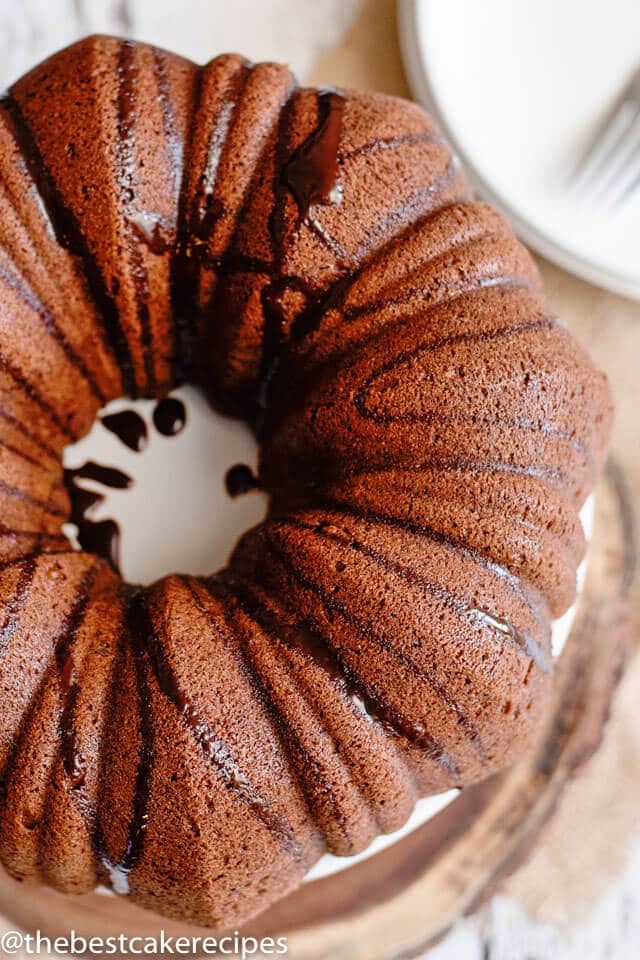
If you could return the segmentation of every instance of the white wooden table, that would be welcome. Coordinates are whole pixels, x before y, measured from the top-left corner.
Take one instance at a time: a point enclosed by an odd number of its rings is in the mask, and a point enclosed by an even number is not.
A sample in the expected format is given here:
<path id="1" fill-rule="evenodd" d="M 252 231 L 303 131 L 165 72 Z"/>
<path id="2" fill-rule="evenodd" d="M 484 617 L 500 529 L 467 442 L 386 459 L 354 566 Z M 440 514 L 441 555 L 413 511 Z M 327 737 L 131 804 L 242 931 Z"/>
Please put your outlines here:
<path id="1" fill-rule="evenodd" d="M 431 960 L 636 960 L 640 955 L 640 851 L 636 810 L 640 809 L 640 736 L 637 723 L 630 722 L 640 695 L 640 666 L 636 664 L 620 693 L 605 746 L 564 805 L 545 842 L 527 867 L 514 878 L 506 894 L 496 898 L 480 915 L 462 922 L 428 954 Z M 226 50 L 236 50 L 254 58 L 287 61 L 302 78 L 317 82 L 372 87 L 405 94 L 395 35 L 393 0 L 157 0 L 0 0 L 0 88 L 47 54 L 88 32 L 110 32 L 155 42 L 201 61 Z M 627 354 L 640 356 L 640 307 L 590 287 L 543 263 L 552 302 L 571 323 L 572 315 L 587 321 L 580 331 L 613 375 L 620 408 L 618 442 L 626 450 L 637 437 L 637 384 L 611 340 L 604 337 L 602 324 L 615 322 L 627 341 Z M 590 835 L 575 838 L 574 823 L 590 823 Z"/>

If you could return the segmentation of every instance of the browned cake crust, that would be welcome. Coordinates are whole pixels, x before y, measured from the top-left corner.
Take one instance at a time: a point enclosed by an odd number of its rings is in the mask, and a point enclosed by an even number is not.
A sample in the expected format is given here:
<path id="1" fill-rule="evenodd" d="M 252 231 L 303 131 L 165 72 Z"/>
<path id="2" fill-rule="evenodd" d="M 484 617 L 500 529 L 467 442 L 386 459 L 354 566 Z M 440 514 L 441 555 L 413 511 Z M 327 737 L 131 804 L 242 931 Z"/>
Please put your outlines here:
<path id="1" fill-rule="evenodd" d="M 550 622 L 571 604 L 585 541 L 577 514 L 603 463 L 612 410 L 606 379 L 543 304 L 536 266 L 497 213 L 477 202 L 431 120 L 413 104 L 377 94 L 299 88 L 287 68 L 222 55 L 203 68 L 146 45 L 93 36 L 54 56 L 15 84 L 0 106 L 0 859 L 11 875 L 77 894 L 108 882 L 138 903 L 168 915 L 212 925 L 241 923 L 295 887 L 323 852 L 354 855 L 379 834 L 402 826 L 417 797 L 479 780 L 513 760 L 541 715 L 551 679 Z M 61 530 L 71 507 L 62 479 L 61 449 L 88 431 L 100 406 L 118 395 L 162 396 L 183 379 L 198 380 L 220 407 L 246 415 L 260 433 L 262 482 L 271 497 L 267 520 L 242 538 L 227 569 L 207 579 L 172 575 L 145 589 L 123 584 L 104 559 L 71 549 Z"/>

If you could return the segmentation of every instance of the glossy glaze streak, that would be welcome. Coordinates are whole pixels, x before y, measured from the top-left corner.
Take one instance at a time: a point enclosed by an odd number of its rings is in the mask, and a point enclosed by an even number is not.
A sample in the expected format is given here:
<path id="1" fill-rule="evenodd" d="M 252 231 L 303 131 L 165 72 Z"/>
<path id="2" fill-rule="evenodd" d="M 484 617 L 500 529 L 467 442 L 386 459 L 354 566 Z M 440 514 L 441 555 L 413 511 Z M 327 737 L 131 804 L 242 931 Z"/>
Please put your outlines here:
<path id="1" fill-rule="evenodd" d="M 131 486 L 132 481 L 131 477 L 119 469 L 98 464 L 89 460 L 82 467 L 64 470 L 64 482 L 72 504 L 68 521 L 76 526 L 78 541 L 82 549 L 107 560 L 115 571 L 119 571 L 119 550 L 120 532 L 118 524 L 112 519 L 97 521 L 91 520 L 88 516 L 93 507 L 104 501 L 104 494 L 88 490 L 78 485 L 77 480 L 87 479 L 114 489 L 126 489 Z"/>
<path id="2" fill-rule="evenodd" d="M 134 410 L 124 410 L 117 413 L 102 416 L 101 421 L 104 427 L 115 435 L 122 443 L 135 452 L 142 452 L 146 446 L 148 437 L 147 426 L 143 418 Z"/>
<path id="3" fill-rule="evenodd" d="M 253 472 L 250 467 L 244 464 L 238 464 L 230 467 L 225 476 L 225 487 L 228 495 L 234 498 L 238 496 L 260 488 L 260 482 Z"/>
<path id="4" fill-rule="evenodd" d="M 603 464 L 612 414 L 607 381 L 543 302 L 537 269 L 500 215 L 476 201 L 439 131 L 417 106 L 378 94 L 301 88 L 286 67 L 224 55 L 201 67 L 165 51 L 109 37 L 91 37 L 61 52 L 14 84 L 0 102 L 0 861 L 13 876 L 81 894 L 102 882 L 147 909 L 214 928 L 239 926 L 294 889 L 323 852 L 349 857 L 405 822 L 418 798 L 481 780 L 513 763 L 541 721 L 552 682 L 550 625 L 574 600 L 576 571 L 585 547 L 578 514 Z M 242 536 L 224 570 L 203 578 L 170 575 L 147 587 L 124 584 L 118 572 L 118 531 L 114 522 L 90 520 L 104 493 L 88 486 L 127 489 L 127 474 L 95 463 L 64 471 L 62 449 L 88 432 L 101 407 L 121 395 L 154 399 L 153 427 L 168 437 L 185 427 L 186 410 L 170 392 L 185 380 L 199 386 L 222 412 L 244 417 L 261 441 L 257 473 L 238 463 L 225 477 L 229 496 L 260 488 L 270 497 L 266 520 Z M 139 415 L 126 408 L 101 423 L 132 450 L 143 450 L 148 430 Z M 75 523 L 81 550 L 72 549 L 62 529 Z"/>
<path id="5" fill-rule="evenodd" d="M 185 405 L 180 399 L 169 397 L 159 401 L 155 407 L 153 413 L 153 422 L 158 432 L 165 436 L 174 436 L 181 432 L 186 424 L 187 416 Z"/>
<path id="6" fill-rule="evenodd" d="M 339 150 L 342 128 L 342 118 L 345 105 L 345 97 L 337 91 L 323 91 L 318 93 L 318 124 L 315 131 L 299 146 L 284 167 L 284 180 L 296 199 L 301 217 L 305 218 L 312 207 L 318 204 L 339 203 L 342 189 L 339 179 Z"/>

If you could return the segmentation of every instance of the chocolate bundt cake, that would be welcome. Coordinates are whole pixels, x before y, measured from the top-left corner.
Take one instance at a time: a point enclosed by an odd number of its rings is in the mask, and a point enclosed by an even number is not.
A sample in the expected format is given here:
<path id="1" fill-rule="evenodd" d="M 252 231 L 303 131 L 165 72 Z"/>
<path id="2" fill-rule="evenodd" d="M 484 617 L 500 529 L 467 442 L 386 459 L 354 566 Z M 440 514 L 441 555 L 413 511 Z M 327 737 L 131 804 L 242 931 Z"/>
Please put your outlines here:
<path id="1" fill-rule="evenodd" d="M 163 914 L 211 925 L 239 924 L 293 889 L 325 851 L 349 856 L 404 822 L 418 797 L 470 784 L 513 762 L 537 726 L 552 679 L 549 624 L 571 604 L 584 543 L 578 513 L 603 463 L 612 410 L 607 383 L 566 328 L 547 312 L 535 265 L 498 213 L 477 201 L 433 123 L 416 105 L 384 95 L 301 88 L 285 66 L 221 55 L 204 67 L 143 44 L 93 36 L 48 59 L 15 84 L 0 102 L 0 860 L 12 876 L 80 894 L 102 883 Z M 248 419 L 261 441 L 260 481 L 271 498 L 266 521 L 242 537 L 226 569 L 206 578 L 170 575 L 148 587 L 125 584 L 105 558 L 71 547 L 62 530 L 71 513 L 62 467 L 62 449 L 89 431 L 99 408 L 116 396 L 161 397 L 184 381 L 199 383 L 219 409 Z"/>

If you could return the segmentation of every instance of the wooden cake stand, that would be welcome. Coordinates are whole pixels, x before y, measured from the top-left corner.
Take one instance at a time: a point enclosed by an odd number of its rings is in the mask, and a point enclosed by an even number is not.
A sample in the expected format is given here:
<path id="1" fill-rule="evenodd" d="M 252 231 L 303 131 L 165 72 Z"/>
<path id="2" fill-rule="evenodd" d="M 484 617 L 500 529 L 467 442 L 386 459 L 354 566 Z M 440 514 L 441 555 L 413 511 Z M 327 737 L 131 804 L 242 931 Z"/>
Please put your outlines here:
<path id="1" fill-rule="evenodd" d="M 274 906 L 241 932 L 250 936 L 287 936 L 292 960 L 317 960 L 341 957 L 360 960 L 413 957 L 445 932 L 457 920 L 490 896 L 527 856 L 557 806 L 564 789 L 601 741 L 615 687 L 633 650 L 627 604 L 636 569 L 633 507 L 624 475 L 612 460 L 596 492 L 596 514 L 585 585 L 568 641 L 557 668 L 554 693 L 548 716 L 529 753 L 512 769 L 464 792 L 437 816 L 388 849 L 336 875 L 310 882 Z M 157 936 L 162 928 L 168 936 L 202 936 L 204 930 L 165 920 L 122 899 L 94 894 L 73 898 L 39 886 L 24 886 L 1 874 L 0 879 L 0 915 L 5 929 L 39 930 L 48 937 L 67 936 L 71 928 L 84 937 L 120 934 Z"/>

